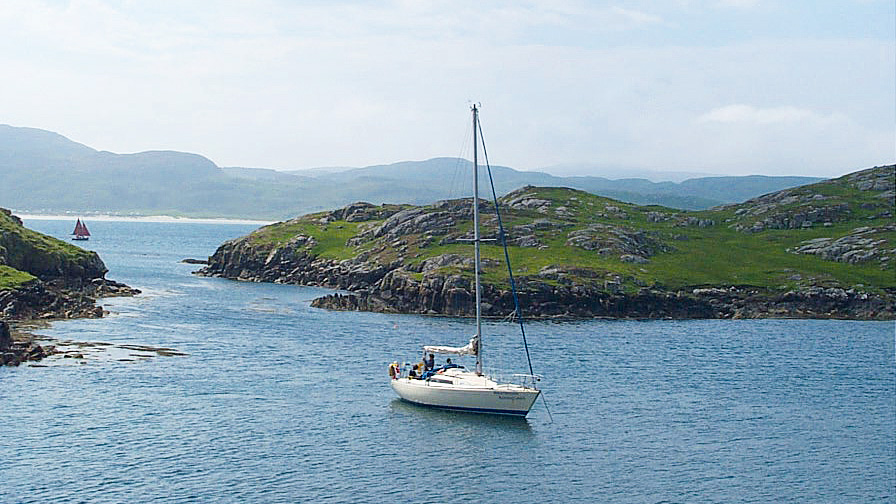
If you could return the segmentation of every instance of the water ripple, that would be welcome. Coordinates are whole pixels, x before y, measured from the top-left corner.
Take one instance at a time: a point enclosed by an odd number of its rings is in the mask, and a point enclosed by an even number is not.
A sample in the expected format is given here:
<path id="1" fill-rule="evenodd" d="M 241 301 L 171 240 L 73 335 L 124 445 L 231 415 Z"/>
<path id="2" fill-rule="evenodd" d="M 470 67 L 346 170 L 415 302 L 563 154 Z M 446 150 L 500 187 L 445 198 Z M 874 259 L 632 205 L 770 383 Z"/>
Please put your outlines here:
<path id="1" fill-rule="evenodd" d="M 461 501 L 514 502 L 893 502 L 896 485 L 896 376 L 891 323 L 832 321 L 606 321 L 532 324 L 528 330 L 536 371 L 547 376 L 542 383 L 553 415 L 552 423 L 540 401 L 526 420 L 423 409 L 397 400 L 388 385 L 387 362 L 415 357 L 422 343 L 465 341 L 471 328 L 467 320 L 374 314 L 334 313 L 311 309 L 308 301 L 323 290 L 194 278 L 177 260 L 209 255 L 218 243 L 248 231 L 245 227 L 191 225 L 176 233 L 164 225 L 120 223 L 125 229 L 109 225 L 100 251 L 116 279 L 146 290 L 147 297 L 105 302 L 118 316 L 56 323 L 42 333 L 55 338 L 174 348 L 189 355 L 127 363 L 98 360 L 84 366 L 0 369 L 0 481 L 7 482 L 2 502 L 276 502 Z M 486 322 L 488 365 L 503 369 L 525 368 L 514 326 Z M 133 236 L 153 236 L 153 246 L 130 243 Z"/>

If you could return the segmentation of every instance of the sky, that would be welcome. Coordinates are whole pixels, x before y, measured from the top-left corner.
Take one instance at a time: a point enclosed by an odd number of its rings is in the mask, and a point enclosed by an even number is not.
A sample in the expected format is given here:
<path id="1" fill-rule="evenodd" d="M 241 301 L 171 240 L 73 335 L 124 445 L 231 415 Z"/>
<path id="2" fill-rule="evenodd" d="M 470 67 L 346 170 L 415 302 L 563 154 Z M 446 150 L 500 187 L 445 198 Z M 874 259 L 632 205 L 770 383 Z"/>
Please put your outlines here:
<path id="1" fill-rule="evenodd" d="M 565 175 L 599 175 L 608 169 L 694 172 L 699 173 L 834 176 L 896 160 L 896 9 L 892 0 L 669 0 L 665 1 L 301 0 L 203 1 L 0 0 L 0 123 L 51 130 L 96 149 L 122 153 L 173 149 L 204 155 L 220 166 L 262 167 L 287 170 L 332 166 L 364 166 L 463 154 L 472 103 L 481 103 L 482 126 L 492 164 Z"/>

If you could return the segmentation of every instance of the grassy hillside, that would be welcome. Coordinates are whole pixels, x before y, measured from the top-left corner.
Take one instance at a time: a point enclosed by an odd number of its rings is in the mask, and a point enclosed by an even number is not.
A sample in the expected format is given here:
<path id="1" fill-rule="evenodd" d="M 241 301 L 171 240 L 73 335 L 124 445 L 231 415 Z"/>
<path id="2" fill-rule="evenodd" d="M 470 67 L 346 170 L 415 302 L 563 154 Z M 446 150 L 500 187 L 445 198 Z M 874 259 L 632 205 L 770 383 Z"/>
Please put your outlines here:
<path id="1" fill-rule="evenodd" d="M 0 290 L 14 288 L 28 282 L 36 277 L 45 280 L 57 278 L 85 280 L 102 277 L 107 270 L 95 252 L 88 251 L 71 244 L 26 228 L 22 225 L 21 221 L 7 210 L 0 208 Z"/>
<path id="2" fill-rule="evenodd" d="M 36 277 L 30 274 L 5 265 L 0 265 L 0 291 L 18 288 L 27 283 L 34 280 Z"/>
<path id="3" fill-rule="evenodd" d="M 894 166 L 886 166 L 863 171 L 833 180 L 769 194 L 740 204 L 690 212 L 665 207 L 628 204 L 574 189 L 529 187 L 512 192 L 500 199 L 515 275 L 552 283 L 576 284 L 634 291 L 648 285 L 671 290 L 704 286 L 753 286 L 775 290 L 814 286 L 833 286 L 874 291 L 896 288 L 896 228 L 893 223 Z M 456 261 L 434 261 L 441 256 L 469 257 L 470 244 L 459 240 L 470 235 L 469 204 L 459 200 L 420 207 L 374 207 L 315 214 L 261 228 L 247 238 L 255 245 L 265 248 L 281 247 L 301 236 L 314 256 L 339 260 L 356 257 L 385 266 L 399 260 L 409 271 L 437 271 L 466 274 L 470 271 Z M 501 286 L 506 282 L 503 249 L 495 244 L 482 246 L 485 281 Z M 497 237 L 496 219 L 485 214 L 483 235 Z"/>

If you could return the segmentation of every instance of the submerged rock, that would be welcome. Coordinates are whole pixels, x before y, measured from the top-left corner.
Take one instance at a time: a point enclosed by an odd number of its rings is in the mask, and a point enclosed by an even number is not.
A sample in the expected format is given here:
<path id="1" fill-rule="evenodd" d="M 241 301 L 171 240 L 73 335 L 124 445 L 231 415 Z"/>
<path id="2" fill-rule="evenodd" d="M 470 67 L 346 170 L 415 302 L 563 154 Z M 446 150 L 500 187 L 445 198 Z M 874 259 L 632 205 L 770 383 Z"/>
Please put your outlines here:
<path id="1" fill-rule="evenodd" d="M 30 337 L 22 340 L 16 340 L 12 337 L 9 325 L 4 320 L 0 320 L 0 365 L 17 366 L 28 361 L 38 361 L 56 352 L 53 347 L 49 347 L 45 348 L 38 344 L 34 343 Z"/>

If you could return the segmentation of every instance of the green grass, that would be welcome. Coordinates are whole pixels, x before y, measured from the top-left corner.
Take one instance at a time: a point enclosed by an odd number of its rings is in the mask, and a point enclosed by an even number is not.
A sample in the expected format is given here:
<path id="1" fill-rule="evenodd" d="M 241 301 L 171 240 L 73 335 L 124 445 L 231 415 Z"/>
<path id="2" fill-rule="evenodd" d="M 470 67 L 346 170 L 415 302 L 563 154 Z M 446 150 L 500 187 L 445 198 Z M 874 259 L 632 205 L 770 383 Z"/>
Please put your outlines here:
<path id="1" fill-rule="evenodd" d="M 4 212 L 0 212 L 0 255 L 8 265 L 12 265 L 35 261 L 76 263 L 89 260 L 93 256 L 93 252 L 88 251 L 72 244 L 28 229 L 20 225 Z"/>
<path id="2" fill-rule="evenodd" d="M 0 265 L 0 291 L 15 289 L 37 278 L 28 273 L 20 271 L 5 265 Z"/>
<path id="3" fill-rule="evenodd" d="M 539 233 L 538 238 L 548 249 L 510 247 L 510 255 L 515 275 L 534 275 L 547 266 L 558 266 L 565 269 L 578 268 L 590 270 L 596 273 L 591 282 L 600 282 L 607 273 L 616 274 L 642 285 L 655 285 L 673 289 L 703 285 L 746 285 L 772 289 L 791 288 L 801 282 L 837 285 L 863 285 L 872 289 L 896 286 L 896 276 L 892 267 L 882 270 L 878 263 L 849 264 L 830 261 L 814 256 L 787 252 L 804 241 L 820 237 L 841 237 L 859 226 L 881 226 L 888 223 L 885 219 L 867 220 L 855 219 L 829 227 L 817 226 L 805 229 L 781 230 L 768 230 L 758 233 L 739 232 L 729 228 L 725 220 L 734 216 L 734 210 L 687 212 L 659 207 L 640 207 L 620 203 L 615 205 L 629 214 L 627 219 L 596 217 L 581 212 L 574 220 L 577 225 L 566 228 L 561 232 L 550 231 Z M 675 250 L 654 255 L 647 264 L 623 263 L 617 255 L 602 256 L 596 252 L 565 245 L 568 233 L 594 223 L 600 223 L 637 230 L 652 232 Z M 487 282 L 503 285 L 506 281 L 503 250 L 497 246 L 482 246 L 482 257 L 497 260 L 501 266 L 486 268 L 484 278 Z M 706 228 L 675 226 L 677 221 L 647 222 L 647 212 L 660 212 L 677 215 L 681 220 L 691 217 L 714 220 L 716 225 Z M 600 211 L 609 200 L 587 194 L 578 196 L 580 207 L 589 208 L 592 202 Z M 435 247 L 427 251 L 428 257 L 445 253 L 470 254 L 470 248 L 448 247 Z M 548 189 L 537 191 L 540 198 L 569 197 L 570 190 Z M 876 239 L 886 238 L 891 245 L 896 242 L 896 232 L 886 232 L 875 235 Z M 517 213 L 508 213 L 513 224 L 521 224 L 531 219 L 523 218 Z M 685 239 L 671 239 L 674 235 Z"/>
<path id="4" fill-rule="evenodd" d="M 347 240 L 358 233 L 359 223 L 340 221 L 323 224 L 310 217 L 306 218 L 268 225 L 263 227 L 249 235 L 251 243 L 258 246 L 279 246 L 285 244 L 298 235 L 310 236 L 316 240 L 316 245 L 310 250 L 312 254 L 331 259 L 346 259 L 352 257 L 357 253 L 358 249 L 346 245 Z"/>
<path id="5" fill-rule="evenodd" d="M 850 212 L 843 215 L 847 220 L 825 227 L 818 223 L 806 229 L 767 230 L 756 233 L 735 231 L 733 225 L 750 225 L 766 216 L 735 215 L 745 204 L 720 209 L 689 212 L 655 205 L 641 206 L 620 202 L 581 191 L 563 188 L 530 188 L 525 191 L 537 198 L 552 201 L 545 214 L 532 209 L 512 209 L 502 204 L 502 216 L 511 240 L 514 227 L 531 223 L 534 219 L 545 219 L 564 225 L 561 229 L 535 230 L 536 238 L 545 248 L 511 246 L 509 252 L 515 276 L 536 276 L 544 267 L 555 266 L 568 271 L 574 269 L 587 270 L 573 281 L 583 284 L 599 285 L 609 276 L 622 277 L 624 289 L 631 291 L 642 286 L 656 286 L 672 289 L 706 285 L 735 285 L 784 290 L 799 285 L 864 286 L 868 290 L 896 287 L 895 257 L 885 269 L 876 261 L 860 264 L 837 263 L 816 256 L 787 252 L 807 240 L 822 237 L 837 239 L 862 226 L 885 226 L 891 219 L 876 217 L 886 210 L 888 203 L 872 191 L 860 191 L 838 180 L 795 189 L 792 194 L 823 195 L 826 199 L 808 201 L 802 209 L 800 202 L 774 206 L 769 214 L 792 212 L 829 205 L 848 204 Z M 428 244 L 418 235 L 403 236 L 404 252 L 395 249 L 383 239 L 373 239 L 357 247 L 348 247 L 345 242 L 365 229 L 378 225 L 382 220 L 359 223 L 340 222 L 320 223 L 322 213 L 262 228 L 251 235 L 252 244 L 266 246 L 281 245 L 299 234 L 315 237 L 316 245 L 309 251 L 323 258 L 347 259 L 363 251 L 371 252 L 369 259 L 384 264 L 402 256 L 407 264 L 415 264 L 443 254 L 472 255 L 471 244 L 438 245 L 439 237 Z M 604 224 L 632 231 L 643 231 L 670 249 L 651 256 L 646 264 L 622 262 L 618 253 L 604 255 L 566 244 L 570 232 L 586 228 L 593 224 Z M 482 257 L 487 260 L 484 271 L 484 282 L 504 286 L 508 283 L 503 249 L 496 243 L 481 246 Z M 896 245 L 896 232 L 878 232 L 874 238 L 888 241 L 882 248 L 891 249 Z M 702 228 L 687 225 L 687 218 L 711 219 L 715 225 Z M 456 236 L 471 230 L 471 222 L 459 222 L 451 233 Z M 670 220 L 651 222 L 647 218 L 651 212 L 666 214 Z M 455 268 L 445 268 L 441 273 L 473 275 Z M 483 236 L 496 236 L 497 229 L 482 229 Z M 555 211 L 562 206 L 568 211 L 563 216 Z M 485 212 L 482 217 L 487 223 L 493 214 Z M 617 207 L 621 212 L 607 211 L 607 206 Z M 501 199 L 505 204 L 512 195 Z"/>

